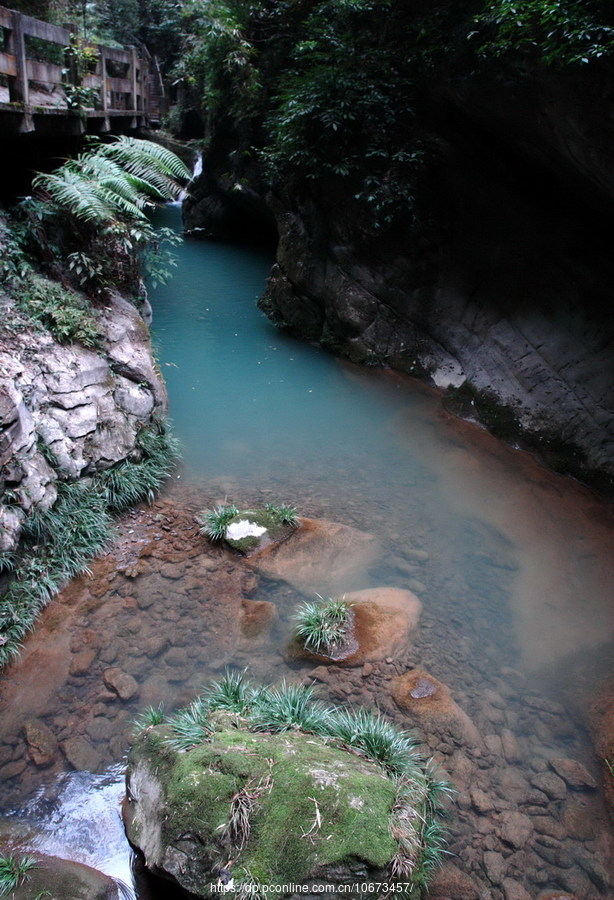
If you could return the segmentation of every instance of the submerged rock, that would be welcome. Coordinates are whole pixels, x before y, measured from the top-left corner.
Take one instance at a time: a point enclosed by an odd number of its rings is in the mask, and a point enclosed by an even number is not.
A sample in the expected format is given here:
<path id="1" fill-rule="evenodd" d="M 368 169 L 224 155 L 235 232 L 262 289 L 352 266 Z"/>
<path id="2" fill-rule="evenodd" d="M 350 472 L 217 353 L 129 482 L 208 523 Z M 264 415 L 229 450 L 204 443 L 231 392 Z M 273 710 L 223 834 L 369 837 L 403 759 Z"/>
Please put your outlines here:
<path id="1" fill-rule="evenodd" d="M 415 724 L 420 726 L 427 734 L 432 732 L 453 737 L 459 743 L 468 747 L 481 747 L 483 738 L 470 718 L 452 698 L 449 688 L 424 670 L 415 669 L 395 678 L 391 682 L 392 696 L 399 707 L 411 715 L 415 720 Z"/>
<path id="2" fill-rule="evenodd" d="M 24 734 L 27 746 L 31 757 L 36 766 L 40 768 L 45 768 L 52 765 L 56 758 L 58 749 L 57 740 L 49 728 L 41 721 L 37 719 L 29 719 L 24 724 Z"/>
<path id="3" fill-rule="evenodd" d="M 62 898 L 62 900 L 120 900 L 124 895 L 120 890 L 117 883 L 110 877 L 87 865 L 36 852 L 32 855 L 36 860 L 36 865 L 29 870 L 28 878 L 10 893 L 11 900 L 31 900 L 36 897 L 45 898 Z M 19 854 L 15 854 L 19 860 Z"/>
<path id="4" fill-rule="evenodd" d="M 379 541 L 371 535 L 343 524 L 322 519 L 301 518 L 301 526 L 293 535 L 291 540 L 265 548 L 263 553 L 258 553 L 250 558 L 250 563 L 260 574 L 285 581 L 300 591 L 324 593 L 342 592 L 348 588 L 359 587 L 368 569 L 376 560 L 380 551 Z"/>

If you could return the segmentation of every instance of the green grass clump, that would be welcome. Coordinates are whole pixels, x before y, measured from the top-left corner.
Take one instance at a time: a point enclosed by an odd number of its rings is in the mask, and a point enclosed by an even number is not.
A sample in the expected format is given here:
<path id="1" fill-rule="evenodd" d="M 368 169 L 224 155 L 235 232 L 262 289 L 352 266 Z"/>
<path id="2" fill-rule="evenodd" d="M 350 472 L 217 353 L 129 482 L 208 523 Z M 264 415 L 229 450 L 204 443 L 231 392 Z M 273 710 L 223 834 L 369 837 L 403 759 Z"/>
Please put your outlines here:
<path id="1" fill-rule="evenodd" d="M 84 296 L 65 288 L 60 284 L 42 276 L 32 273 L 21 283 L 18 296 L 18 307 L 30 319 L 47 329 L 60 344 L 78 343 L 95 350 L 101 346 L 101 337 L 96 324 L 96 314 L 90 303 Z"/>
<path id="2" fill-rule="evenodd" d="M 157 491 L 175 467 L 180 456 L 179 444 L 166 424 L 159 423 L 141 430 L 137 436 L 136 444 L 141 452 L 141 460 L 137 462 L 126 460 L 97 475 L 97 483 L 101 490 L 107 507 L 114 513 L 122 512 L 142 501 L 152 502 Z"/>
<path id="3" fill-rule="evenodd" d="M 330 735 L 346 747 L 381 764 L 393 775 L 402 775 L 409 771 L 415 775 L 413 768 L 418 761 L 415 749 L 417 743 L 410 733 L 402 730 L 385 719 L 380 712 L 374 713 L 361 708 L 356 710 L 340 710 L 331 718 Z"/>
<path id="4" fill-rule="evenodd" d="M 134 733 L 137 734 L 147 729 L 164 723 L 165 719 L 164 705 L 161 703 L 157 706 L 151 705 L 145 708 L 141 714 L 134 719 Z"/>
<path id="5" fill-rule="evenodd" d="M 256 731 L 279 732 L 291 730 L 298 730 L 323 735 L 327 734 L 327 726 L 331 711 L 314 698 L 315 689 L 311 686 L 288 683 L 284 681 L 280 685 L 262 688 L 256 692 L 248 716 L 250 726 Z"/>
<path id="6" fill-rule="evenodd" d="M 265 510 L 280 524 L 284 524 L 294 528 L 298 527 L 299 521 L 299 517 L 296 508 L 285 504 L 278 505 L 270 503 L 265 504 Z"/>
<path id="7" fill-rule="evenodd" d="M 303 603 L 295 615 L 295 636 L 303 645 L 306 649 L 318 653 L 329 654 L 339 647 L 345 638 L 349 622 L 350 604 L 346 603 L 343 599 L 331 598 L 324 599 L 318 595 L 319 601 Z"/>
<path id="8" fill-rule="evenodd" d="M 18 861 L 14 855 L 6 856 L 0 855 L 0 897 L 9 895 L 13 891 L 22 884 L 30 879 L 32 869 L 38 865 L 36 858 L 30 855 L 24 855 Z"/>
<path id="9" fill-rule="evenodd" d="M 225 537 L 226 531 L 230 522 L 239 512 L 238 508 L 234 505 L 216 505 L 212 511 L 208 511 L 197 516 L 197 520 L 200 526 L 200 533 L 205 535 L 213 542 L 221 540 Z"/>
<path id="10" fill-rule="evenodd" d="M 214 729 L 210 719 L 210 708 L 204 699 L 199 697 L 187 708 L 178 712 L 168 720 L 172 735 L 168 739 L 168 743 L 174 750 L 187 751 L 193 749 L 209 739 L 213 733 Z"/>
<path id="11" fill-rule="evenodd" d="M 236 673 L 227 670 L 224 676 L 218 681 L 213 681 L 202 696 L 211 710 L 222 710 L 242 715 L 246 714 L 253 702 L 256 692 L 253 685 L 246 676 L 245 670 Z"/>

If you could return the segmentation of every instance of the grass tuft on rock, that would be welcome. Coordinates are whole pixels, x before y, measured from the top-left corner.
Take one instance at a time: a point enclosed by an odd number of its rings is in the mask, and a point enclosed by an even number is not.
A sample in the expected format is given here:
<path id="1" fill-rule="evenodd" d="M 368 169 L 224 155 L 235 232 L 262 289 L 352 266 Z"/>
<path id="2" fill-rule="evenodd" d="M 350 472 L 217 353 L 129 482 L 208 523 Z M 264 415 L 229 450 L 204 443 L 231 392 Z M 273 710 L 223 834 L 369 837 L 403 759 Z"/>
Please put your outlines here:
<path id="1" fill-rule="evenodd" d="M 216 505 L 213 510 L 204 512 L 197 516 L 197 521 L 200 526 L 200 533 L 205 535 L 213 542 L 220 541 L 225 537 L 227 528 L 231 521 L 239 512 L 238 508 L 233 505 Z"/>
<path id="2" fill-rule="evenodd" d="M 260 822 L 260 810 L 265 793 L 280 790 L 278 765 L 272 767 L 271 776 L 255 762 L 258 751 L 245 738 L 251 732 L 253 737 L 280 734 L 290 741 L 302 733 L 314 736 L 307 745 L 329 747 L 329 755 L 342 750 L 376 764 L 394 787 L 389 815 L 389 833 L 397 850 L 389 855 L 389 876 L 411 884 L 410 897 L 417 897 L 428 884 L 445 851 L 445 829 L 441 822 L 451 790 L 450 785 L 438 773 L 433 761 L 425 761 L 416 750 L 416 742 L 412 735 L 385 719 L 383 715 L 360 708 L 352 710 L 327 707 L 318 700 L 313 686 L 283 682 L 278 685 L 258 685 L 248 679 L 245 672 L 228 671 L 189 706 L 168 719 L 157 737 L 151 710 L 145 712 L 140 720 L 150 753 L 156 740 L 171 751 L 198 754 L 198 764 L 222 742 L 229 742 L 224 752 L 224 776 L 235 779 L 228 795 L 230 806 L 223 832 L 236 852 L 239 865 L 250 863 L 253 873 L 266 880 L 271 874 L 266 868 L 267 850 L 250 848 L 246 861 L 239 855 L 248 842 L 254 817 Z M 314 800 L 307 800 L 304 813 L 307 817 Z M 268 808 L 267 815 L 275 819 L 278 810 Z M 186 774 L 191 767 L 186 760 L 180 770 Z M 273 826 L 283 832 L 283 822 Z M 246 883 L 252 878 L 246 871 Z"/>
<path id="3" fill-rule="evenodd" d="M 18 859 L 13 855 L 6 856 L 0 854 L 0 897 L 8 896 L 21 885 L 30 879 L 32 869 L 38 865 L 36 858 L 27 854 Z"/>
<path id="4" fill-rule="evenodd" d="M 349 623 L 351 606 L 344 599 L 334 598 L 323 598 L 318 595 L 319 599 L 313 602 L 304 602 L 299 608 L 294 616 L 295 626 L 295 636 L 307 650 L 317 653 L 329 655 L 339 648 L 345 639 Z"/>

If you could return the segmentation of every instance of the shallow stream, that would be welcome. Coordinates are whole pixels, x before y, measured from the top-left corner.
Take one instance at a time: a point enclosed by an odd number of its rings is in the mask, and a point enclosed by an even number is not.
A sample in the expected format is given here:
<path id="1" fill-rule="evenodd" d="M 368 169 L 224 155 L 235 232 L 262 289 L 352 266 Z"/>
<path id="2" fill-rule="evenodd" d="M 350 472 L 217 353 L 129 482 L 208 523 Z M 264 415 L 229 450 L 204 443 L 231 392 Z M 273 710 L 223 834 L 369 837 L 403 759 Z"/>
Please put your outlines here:
<path id="1" fill-rule="evenodd" d="M 565 890 L 585 900 L 610 897 L 612 834 L 602 800 L 604 774 L 587 733 L 587 720 L 613 666 L 614 527 L 611 509 L 572 480 L 549 473 L 525 453 L 503 445 L 474 424 L 447 415 L 435 391 L 391 371 L 359 368 L 279 333 L 254 306 L 272 262 L 266 253 L 223 244 L 186 241 L 178 249 L 181 262 L 171 283 L 152 292 L 154 340 L 169 391 L 171 415 L 184 446 L 184 465 L 163 499 L 151 509 L 126 517 L 117 549 L 51 604 L 20 660 L 0 681 L 0 775 L 3 779 L 2 807 L 13 834 L 19 821 L 23 845 L 75 858 L 130 882 L 128 854 L 120 828 L 121 771 L 132 719 L 144 705 L 165 702 L 168 708 L 187 702 L 206 679 L 234 663 L 263 679 L 306 676 L 314 664 L 289 662 L 285 653 L 293 610 L 304 595 L 287 584 L 256 576 L 205 545 L 194 529 L 194 512 L 225 500 L 244 507 L 271 501 L 291 503 L 303 515 L 344 523 L 375 536 L 381 545 L 377 560 L 344 584 L 333 571 L 307 591 L 307 596 L 388 585 L 412 590 L 424 604 L 419 627 L 405 653 L 367 668 L 315 673 L 324 697 L 379 707 L 405 725 L 414 725 L 390 697 L 390 679 L 416 666 L 446 684 L 485 741 L 481 751 L 466 752 L 461 741 L 426 733 L 422 736 L 460 789 L 452 821 L 451 847 L 460 864 L 501 900 L 505 880 L 518 882 L 535 898 L 542 889 Z M 22 726 L 30 718 L 48 727 L 58 750 L 44 766 L 33 764 Z M 279 611 L 271 628 L 250 633 L 236 624 L 246 602 L 273 602 Z M 552 760 L 578 760 L 598 786 L 574 787 L 554 773 Z M 139 689 L 121 701 L 103 678 L 109 667 L 133 676 Z M 524 838 L 515 833 L 510 815 L 519 809 L 529 822 Z M 179 211 L 169 207 L 160 216 L 179 228 Z M 158 898 L 142 887 L 138 896 Z"/>

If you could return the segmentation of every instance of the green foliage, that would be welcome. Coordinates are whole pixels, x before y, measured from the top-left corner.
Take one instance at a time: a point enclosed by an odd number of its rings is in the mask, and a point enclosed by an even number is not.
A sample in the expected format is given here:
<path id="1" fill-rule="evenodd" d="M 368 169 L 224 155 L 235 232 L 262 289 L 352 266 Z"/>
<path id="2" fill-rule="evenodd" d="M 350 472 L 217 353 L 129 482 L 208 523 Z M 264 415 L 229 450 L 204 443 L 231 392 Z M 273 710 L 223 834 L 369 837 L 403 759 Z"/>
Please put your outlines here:
<path id="1" fill-rule="evenodd" d="M 137 445 L 141 452 L 140 461 L 125 460 L 102 472 L 97 477 L 97 486 L 108 509 L 115 513 L 122 512 L 142 501 L 152 502 L 156 492 L 175 467 L 180 456 L 179 444 L 166 424 L 160 423 L 142 429 L 137 436 Z"/>
<path id="2" fill-rule="evenodd" d="M 83 84 L 85 77 L 95 70 L 100 55 L 95 47 L 87 43 L 84 39 L 73 35 L 69 46 L 64 49 L 68 65 L 63 71 L 63 75 L 67 80 L 63 87 L 67 102 L 68 108 L 78 110 L 95 107 L 99 101 L 99 92 L 97 88 L 88 87 Z"/>
<path id="3" fill-rule="evenodd" d="M 143 263 L 152 270 L 154 282 L 163 280 L 173 260 L 161 246 L 181 240 L 167 229 L 155 230 L 147 218 L 147 212 L 157 203 L 177 198 L 190 173 L 181 160 L 169 150 L 155 143 L 128 137 L 122 137 L 108 144 L 94 142 L 90 148 L 51 173 L 38 175 L 33 182 L 36 195 L 20 206 L 25 220 L 24 233 L 30 240 L 30 250 L 45 265 L 57 265 L 58 257 L 66 257 L 68 264 L 66 273 L 78 286 L 97 292 L 109 286 L 137 296 Z"/>
<path id="4" fill-rule="evenodd" d="M 145 708 L 141 714 L 134 720 L 134 733 L 137 734 L 151 727 L 154 727 L 164 723 L 165 719 L 164 705 L 161 703 L 157 706 L 151 705 Z"/>
<path id="5" fill-rule="evenodd" d="M 200 533 L 205 535 L 213 542 L 221 540 L 225 537 L 226 531 L 230 522 L 239 512 L 238 508 L 233 505 L 216 505 L 212 511 L 205 511 L 197 516 L 197 520 L 200 526 Z"/>
<path id="6" fill-rule="evenodd" d="M 88 482 L 58 483 L 56 502 L 47 510 L 36 509 L 26 518 L 22 530 L 22 544 L 19 558 L 14 554 L 3 554 L 0 558 L 0 569 L 11 573 L 12 579 L 0 601 L 0 668 L 19 654 L 20 646 L 44 606 L 71 578 L 88 571 L 88 563 L 107 548 L 113 539 L 113 514 L 137 502 L 151 498 L 170 472 L 178 457 L 177 443 L 170 433 L 168 426 L 159 423 L 140 432 L 137 439 L 142 457 L 140 462 L 126 461 L 93 476 Z"/>
<path id="7" fill-rule="evenodd" d="M 410 733 L 401 730 L 383 718 L 382 714 L 359 709 L 350 711 L 340 709 L 331 720 L 330 735 L 335 738 L 343 745 L 383 765 L 391 774 L 400 775 L 407 773 L 415 774 L 419 761 L 415 750 L 416 742 Z"/>
<path id="8" fill-rule="evenodd" d="M 263 9 L 264 3 L 249 5 L 225 0 L 213 0 L 207 3 L 187 3 L 183 26 L 187 34 L 184 51 L 175 73 L 186 80 L 187 84 L 196 90 L 204 107 L 214 116 L 223 105 L 229 114 L 239 120 L 259 115 L 263 90 L 256 62 L 257 51 L 246 32 L 249 28 L 250 14 Z"/>
<path id="9" fill-rule="evenodd" d="M 285 504 L 277 505 L 268 502 L 265 506 L 265 510 L 279 523 L 288 525 L 294 528 L 298 527 L 299 519 L 296 508 Z"/>
<path id="10" fill-rule="evenodd" d="M 31 870 L 38 865 L 36 858 L 30 855 L 24 855 L 19 860 L 13 855 L 8 856 L 0 855 L 0 896 L 5 896 L 9 894 L 31 877 Z"/>
<path id="11" fill-rule="evenodd" d="M 314 698 L 315 689 L 311 686 L 289 683 L 282 681 L 281 685 L 262 688 L 256 692 L 248 716 L 251 727 L 258 731 L 281 732 L 291 730 L 298 730 L 325 735 L 330 711 Z"/>
<path id="12" fill-rule="evenodd" d="M 296 623 L 295 630 L 295 635 L 303 644 L 306 649 L 319 653 L 330 654 L 343 643 L 347 630 L 350 611 L 350 604 L 339 598 L 325 598 L 319 597 L 319 601 L 313 602 L 306 602 L 301 605 L 294 617 Z"/>
<path id="13" fill-rule="evenodd" d="M 598 0 L 488 0 L 483 11 L 475 20 L 480 28 L 477 36 L 486 38 L 480 49 L 484 55 L 498 57 L 511 54 L 535 56 L 548 65 L 586 64 L 614 52 L 614 21 L 611 10 L 607 12 L 607 6 Z"/>
<path id="14" fill-rule="evenodd" d="M 168 739 L 168 744 L 176 750 L 188 751 L 199 745 L 210 738 L 214 730 L 210 720 L 210 709 L 206 701 L 198 697 L 189 707 L 180 711 L 170 718 L 168 723 L 170 727 L 171 735 Z"/>
<path id="15" fill-rule="evenodd" d="M 111 143 L 98 146 L 79 155 L 76 159 L 67 161 L 57 172 L 37 175 L 33 185 L 61 211 L 81 222 L 109 227 L 120 221 L 146 220 L 146 210 L 152 207 L 154 201 L 176 199 L 181 190 L 180 180 L 188 181 L 191 175 L 181 160 L 168 149 L 152 142 L 129 137 L 122 137 Z"/>
<path id="16" fill-rule="evenodd" d="M 0 287 L 10 292 L 24 278 L 30 273 L 31 267 L 15 234 L 14 223 L 10 222 L 6 214 L 0 210 Z"/>
<path id="17" fill-rule="evenodd" d="M 240 714 L 246 713 L 254 698 L 254 688 L 252 684 L 246 677 L 245 669 L 241 672 L 226 671 L 222 679 L 210 683 L 203 696 L 210 709 L 215 710 L 223 710 Z"/>
<path id="18" fill-rule="evenodd" d="M 80 343 L 85 346 L 96 349 L 101 346 L 101 337 L 96 325 L 96 314 L 89 301 L 84 297 L 47 278 L 31 272 L 20 282 L 16 292 L 19 309 L 29 318 L 48 330 L 60 344 L 73 343 Z"/>

